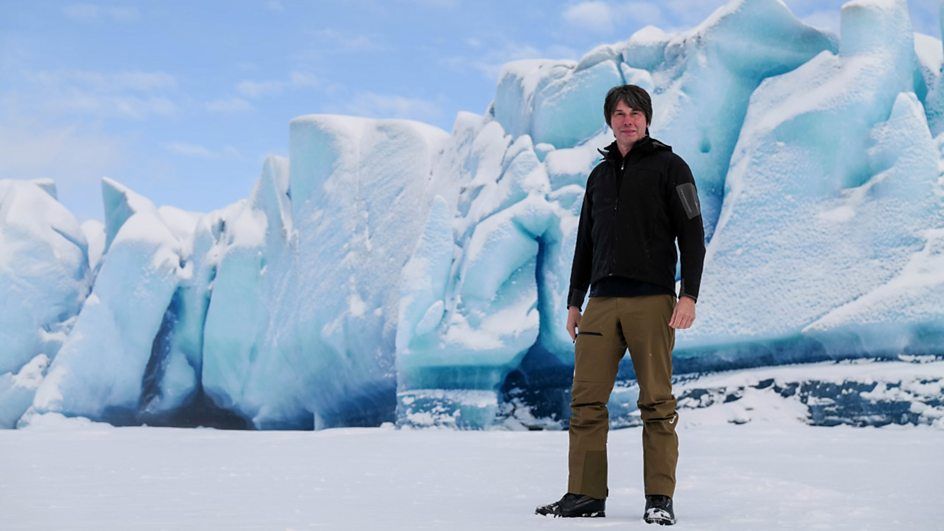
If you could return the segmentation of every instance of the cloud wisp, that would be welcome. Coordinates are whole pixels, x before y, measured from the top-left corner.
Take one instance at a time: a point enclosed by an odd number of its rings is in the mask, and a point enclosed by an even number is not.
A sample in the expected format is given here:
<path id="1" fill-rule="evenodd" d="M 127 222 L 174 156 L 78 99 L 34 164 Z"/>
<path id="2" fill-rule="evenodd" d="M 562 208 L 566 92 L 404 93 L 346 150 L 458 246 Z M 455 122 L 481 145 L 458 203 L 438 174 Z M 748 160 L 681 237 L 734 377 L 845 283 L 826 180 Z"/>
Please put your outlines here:
<path id="1" fill-rule="evenodd" d="M 219 149 L 214 150 L 198 144 L 183 142 L 172 142 L 165 145 L 165 147 L 169 152 L 182 156 L 203 159 L 207 159 L 242 158 L 241 154 L 234 146 L 225 146 Z"/>
<path id="2" fill-rule="evenodd" d="M 362 91 L 351 96 L 348 101 L 337 106 L 333 111 L 338 113 L 373 118 L 388 118 L 416 120 L 428 123 L 434 122 L 443 116 L 444 112 L 440 104 L 426 99 L 390 94 L 383 94 L 370 91 Z"/>
<path id="3" fill-rule="evenodd" d="M 92 116 L 96 118 L 113 118 L 142 119 L 154 116 L 169 116 L 177 113 L 178 105 L 172 97 L 176 93 L 177 79 L 166 72 L 130 71 L 107 72 L 73 69 L 26 72 L 22 78 L 24 86 L 7 92 L 13 94 L 29 109 L 33 109 L 48 115 L 77 114 Z"/>
<path id="4" fill-rule="evenodd" d="M 134 6 L 108 6 L 89 3 L 75 3 L 63 7 L 62 12 L 67 18 L 81 22 L 107 22 L 126 23 L 136 21 L 140 19 L 140 12 Z"/>
<path id="5" fill-rule="evenodd" d="M 250 111 L 254 109 L 251 103 L 244 99 L 239 97 L 231 97 L 229 98 L 223 98 L 212 100 L 206 103 L 206 109 L 211 112 L 218 113 L 234 113 Z"/>

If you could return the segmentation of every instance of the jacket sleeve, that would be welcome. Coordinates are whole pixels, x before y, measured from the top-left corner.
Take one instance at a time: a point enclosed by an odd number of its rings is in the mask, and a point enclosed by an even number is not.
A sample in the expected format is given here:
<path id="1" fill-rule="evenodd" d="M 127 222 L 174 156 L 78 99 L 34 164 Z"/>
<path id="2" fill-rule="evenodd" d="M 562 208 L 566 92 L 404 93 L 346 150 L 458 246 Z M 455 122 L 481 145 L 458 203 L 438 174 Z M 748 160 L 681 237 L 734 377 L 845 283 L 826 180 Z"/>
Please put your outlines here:
<path id="1" fill-rule="evenodd" d="M 575 250 L 572 266 L 570 285 L 567 302 L 568 307 L 573 306 L 581 308 L 590 285 L 593 252 L 592 245 L 592 209 L 590 189 L 590 178 L 585 192 L 578 225 Z"/>
<path id="2" fill-rule="evenodd" d="M 703 269 L 705 250 L 703 221 L 695 182 L 689 167 L 680 157 L 675 156 L 669 167 L 669 192 L 670 216 L 680 252 L 681 270 L 681 286 L 679 296 L 687 295 L 697 301 Z"/>

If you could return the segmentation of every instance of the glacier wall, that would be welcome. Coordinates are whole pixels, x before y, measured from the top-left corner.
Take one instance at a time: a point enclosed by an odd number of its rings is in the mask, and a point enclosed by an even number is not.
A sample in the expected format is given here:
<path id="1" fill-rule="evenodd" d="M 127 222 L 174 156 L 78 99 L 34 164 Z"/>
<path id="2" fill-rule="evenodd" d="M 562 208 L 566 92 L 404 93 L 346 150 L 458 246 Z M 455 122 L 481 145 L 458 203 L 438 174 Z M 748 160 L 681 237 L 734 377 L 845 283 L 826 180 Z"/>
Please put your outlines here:
<path id="1" fill-rule="evenodd" d="M 121 424 L 307 429 L 395 422 L 406 425 L 559 427 L 566 419 L 574 347 L 564 328 L 570 264 L 586 177 L 611 137 L 601 113 L 603 95 L 614 84 L 634 83 L 651 90 L 655 112 L 650 131 L 689 161 L 698 184 L 709 242 L 696 325 L 677 334 L 676 373 L 851 357 L 944 354 L 944 309 L 936 302 L 944 293 L 944 96 L 941 40 L 913 33 L 904 0 L 857 0 L 843 6 L 839 37 L 805 26 L 778 0 L 739 0 L 728 3 L 690 31 L 672 34 L 647 26 L 623 42 L 599 46 L 577 61 L 518 61 L 505 66 L 486 114 L 459 113 L 451 133 L 417 122 L 322 115 L 301 116 L 290 123 L 289 158 L 269 157 L 249 198 L 217 211 L 200 215 L 154 204 L 113 180 L 103 180 L 104 223 L 79 223 L 56 201 L 53 183 L 0 180 L 0 427 L 26 426 L 42 415 L 80 416 Z M 616 418 L 634 409 L 632 387 L 621 386 L 610 402 Z M 632 366 L 624 362 L 619 379 L 632 380 Z"/>

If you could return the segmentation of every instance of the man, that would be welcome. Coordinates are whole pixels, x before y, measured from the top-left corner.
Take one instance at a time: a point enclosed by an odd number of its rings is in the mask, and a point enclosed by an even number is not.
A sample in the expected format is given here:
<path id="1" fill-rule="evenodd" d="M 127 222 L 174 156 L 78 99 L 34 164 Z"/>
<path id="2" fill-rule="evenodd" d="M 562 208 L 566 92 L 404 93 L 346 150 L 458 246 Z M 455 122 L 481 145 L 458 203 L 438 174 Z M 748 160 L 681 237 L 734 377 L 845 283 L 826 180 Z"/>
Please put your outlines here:
<path id="1" fill-rule="evenodd" d="M 639 386 L 638 406 L 644 423 L 642 432 L 646 504 L 644 521 L 668 525 L 676 523 L 672 505 L 678 451 L 676 402 L 671 389 L 672 357 L 675 330 L 689 328 L 693 322 L 705 251 L 702 219 L 694 180 L 687 164 L 666 145 L 647 136 L 652 116 L 651 98 L 645 90 L 633 84 L 611 88 L 604 101 L 604 114 L 616 140 L 601 153 L 604 157 L 589 176 L 579 221 L 568 302 L 567 329 L 576 345 L 569 436 L 569 476 L 567 493 L 558 501 L 536 509 L 538 514 L 568 517 L 604 516 L 608 491 L 606 445 L 609 424 L 606 405 L 615 382 L 618 364 L 628 347 Z M 676 239 L 681 255 L 681 288 L 677 302 L 675 297 Z M 580 312 L 588 287 L 591 292 L 585 315 Z"/>

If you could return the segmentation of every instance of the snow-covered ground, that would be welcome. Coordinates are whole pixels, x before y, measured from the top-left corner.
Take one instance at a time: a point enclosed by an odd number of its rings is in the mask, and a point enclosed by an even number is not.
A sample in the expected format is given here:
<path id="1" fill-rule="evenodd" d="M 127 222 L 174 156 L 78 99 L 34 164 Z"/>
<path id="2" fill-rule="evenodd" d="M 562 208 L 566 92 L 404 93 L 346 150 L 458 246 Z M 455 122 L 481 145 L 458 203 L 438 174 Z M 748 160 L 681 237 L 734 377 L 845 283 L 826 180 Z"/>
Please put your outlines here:
<path id="1" fill-rule="evenodd" d="M 560 497 L 566 485 L 566 434 L 562 432 L 539 432 L 367 429 L 338 429 L 315 432 L 232 432 L 204 429 L 119 428 L 68 420 L 19 430 L 0 430 L 0 529 L 407 529 L 642 529 L 642 477 L 639 427 L 613 431 L 610 440 L 610 495 L 606 519 L 580 520 L 547 519 L 532 515 L 534 506 Z M 872 428 L 812 427 L 783 419 L 738 425 L 685 423 L 683 416 L 676 502 L 680 529 L 941 529 L 944 513 L 940 495 L 944 490 L 944 430 L 928 426 Z"/>

